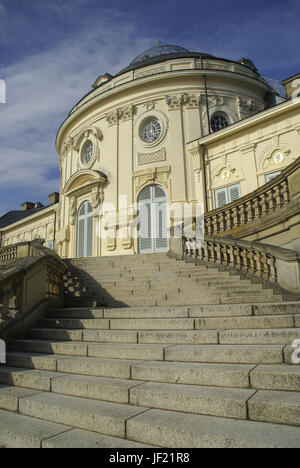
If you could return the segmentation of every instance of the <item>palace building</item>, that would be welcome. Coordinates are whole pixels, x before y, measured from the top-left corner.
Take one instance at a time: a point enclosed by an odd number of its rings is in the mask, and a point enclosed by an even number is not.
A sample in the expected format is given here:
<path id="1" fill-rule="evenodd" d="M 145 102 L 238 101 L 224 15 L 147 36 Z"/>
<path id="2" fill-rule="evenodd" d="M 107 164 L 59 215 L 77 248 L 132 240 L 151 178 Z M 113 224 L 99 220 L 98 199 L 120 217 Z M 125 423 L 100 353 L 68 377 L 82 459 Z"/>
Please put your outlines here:
<path id="1" fill-rule="evenodd" d="M 232 202 L 263 186 L 299 157 L 300 129 L 300 104 L 298 99 L 293 99 L 295 76 L 283 82 L 286 88 L 286 97 L 281 97 L 259 73 L 254 64 L 248 59 L 233 61 L 175 46 L 159 45 L 140 54 L 129 65 L 114 76 L 107 73 L 97 78 L 90 92 L 75 105 L 59 129 L 56 142 L 61 177 L 59 192 L 49 195 L 49 206 L 28 202 L 23 203 L 22 210 L 10 212 L 0 218 L 1 247 L 44 237 L 47 246 L 54 249 L 63 258 L 166 252 L 169 248 L 168 230 L 176 223 L 173 207 L 188 204 L 194 209 L 200 204 L 206 213 Z M 288 246 L 292 239 L 287 241 L 278 240 L 278 245 Z"/>

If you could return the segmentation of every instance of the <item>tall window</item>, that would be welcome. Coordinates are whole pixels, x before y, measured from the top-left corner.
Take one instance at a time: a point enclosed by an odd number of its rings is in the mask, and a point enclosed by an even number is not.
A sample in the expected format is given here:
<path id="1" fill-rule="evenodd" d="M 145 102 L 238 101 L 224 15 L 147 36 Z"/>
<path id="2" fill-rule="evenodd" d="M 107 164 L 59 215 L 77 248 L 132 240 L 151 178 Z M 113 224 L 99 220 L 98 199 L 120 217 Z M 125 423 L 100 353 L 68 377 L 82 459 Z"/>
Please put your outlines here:
<path id="1" fill-rule="evenodd" d="M 80 257 L 88 257 L 92 256 L 93 231 L 93 226 L 92 207 L 89 201 L 85 201 L 81 206 L 78 213 L 77 239 L 77 255 L 80 259 Z"/>
<path id="2" fill-rule="evenodd" d="M 216 208 L 219 208 L 236 200 L 240 198 L 241 196 L 241 192 L 240 183 L 225 187 L 221 189 L 215 190 L 215 204 Z"/>

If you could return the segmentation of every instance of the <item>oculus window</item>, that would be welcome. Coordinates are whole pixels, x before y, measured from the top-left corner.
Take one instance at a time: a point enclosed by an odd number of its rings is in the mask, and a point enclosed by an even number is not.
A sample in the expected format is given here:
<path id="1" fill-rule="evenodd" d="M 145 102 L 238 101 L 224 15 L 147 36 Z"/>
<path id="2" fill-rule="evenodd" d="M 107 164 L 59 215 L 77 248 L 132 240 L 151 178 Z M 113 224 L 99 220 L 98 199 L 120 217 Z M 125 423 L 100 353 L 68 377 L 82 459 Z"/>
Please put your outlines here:
<path id="1" fill-rule="evenodd" d="M 141 124 L 140 132 L 140 136 L 142 140 L 146 143 L 152 143 L 156 141 L 160 136 L 162 131 L 161 125 L 158 119 L 154 118 L 152 118 Z"/>

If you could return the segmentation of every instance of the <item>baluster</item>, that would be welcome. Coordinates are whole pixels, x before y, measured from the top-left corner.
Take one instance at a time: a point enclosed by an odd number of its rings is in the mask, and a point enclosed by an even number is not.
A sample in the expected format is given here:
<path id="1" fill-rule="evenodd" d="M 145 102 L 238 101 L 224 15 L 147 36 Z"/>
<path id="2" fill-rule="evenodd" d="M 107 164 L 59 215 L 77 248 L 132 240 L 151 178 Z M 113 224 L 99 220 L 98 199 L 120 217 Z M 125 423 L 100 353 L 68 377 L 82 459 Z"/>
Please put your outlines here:
<path id="1" fill-rule="evenodd" d="M 218 217 L 217 215 L 213 215 L 212 220 L 212 235 L 218 232 Z"/>
<path id="2" fill-rule="evenodd" d="M 281 199 L 280 185 L 276 185 L 274 188 L 275 207 L 276 208 L 278 208 L 282 206 L 283 202 Z"/>
<path id="3" fill-rule="evenodd" d="M 239 225 L 239 211 L 238 207 L 234 207 L 232 210 L 232 228 L 233 228 Z"/>
<path id="4" fill-rule="evenodd" d="M 267 214 L 268 212 L 267 201 L 267 197 L 266 193 L 262 193 L 259 197 L 259 201 L 261 208 L 261 215 L 263 216 Z"/>
<path id="5" fill-rule="evenodd" d="M 246 220 L 246 224 L 247 223 L 251 222 L 253 218 L 252 207 L 252 203 L 253 202 L 249 201 L 245 203 Z"/>
<path id="6" fill-rule="evenodd" d="M 253 201 L 254 218 L 259 218 L 260 216 L 260 209 L 259 200 L 257 196 Z"/>
<path id="7" fill-rule="evenodd" d="M 287 181 L 285 180 L 280 184 L 282 200 L 283 204 L 285 204 L 289 202 L 289 193 Z"/>
<path id="8" fill-rule="evenodd" d="M 271 189 L 267 191 L 267 200 L 269 212 L 273 212 L 275 210 L 276 206 L 276 202 L 273 195 L 273 190 Z"/>
<path id="9" fill-rule="evenodd" d="M 277 276 L 276 261 L 275 257 L 271 256 L 273 255 L 268 255 L 267 261 L 269 266 L 270 273 L 269 274 L 269 280 L 275 282 L 277 281 Z"/>
<path id="10" fill-rule="evenodd" d="M 248 269 L 251 273 L 255 274 L 256 268 L 255 270 L 255 266 L 254 251 L 252 250 L 248 250 L 247 253 L 248 265 Z"/>
<path id="11" fill-rule="evenodd" d="M 208 242 L 205 241 L 203 248 L 204 258 L 204 259 L 207 263 L 209 260 L 209 249 Z"/>
<path id="12" fill-rule="evenodd" d="M 224 212 L 220 212 L 219 214 L 218 212 L 218 222 L 219 228 L 218 232 L 224 232 L 225 230 L 225 219 Z"/>

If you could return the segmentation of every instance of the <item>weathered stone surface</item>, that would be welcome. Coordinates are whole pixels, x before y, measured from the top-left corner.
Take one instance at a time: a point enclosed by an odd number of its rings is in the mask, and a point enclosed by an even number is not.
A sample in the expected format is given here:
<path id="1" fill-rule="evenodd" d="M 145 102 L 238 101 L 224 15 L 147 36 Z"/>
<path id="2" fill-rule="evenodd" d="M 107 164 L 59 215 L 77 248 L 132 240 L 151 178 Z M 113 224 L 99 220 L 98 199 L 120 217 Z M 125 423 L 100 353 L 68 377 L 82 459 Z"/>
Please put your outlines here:
<path id="1" fill-rule="evenodd" d="M 171 410 L 181 411 L 186 413 L 203 414 L 215 416 L 221 416 L 230 418 L 247 419 L 247 412 L 246 401 L 256 392 L 252 390 L 240 389 L 231 389 L 211 387 L 201 387 L 193 385 L 181 385 L 161 383 L 146 383 L 130 390 L 130 403 L 136 405 Z"/>
<path id="2" fill-rule="evenodd" d="M 253 364 L 266 363 L 271 364 L 282 363 L 282 346 L 268 345 L 252 346 L 248 345 L 191 345 L 187 346 L 183 345 L 176 345 L 165 350 L 165 358 L 167 361 L 217 363 L 242 364 Z"/>
<path id="3" fill-rule="evenodd" d="M 295 340 L 300 338 L 300 329 L 289 329 L 263 329 L 261 330 L 257 329 L 226 331 L 219 333 L 219 339 L 221 344 L 254 344 L 263 344 L 286 345 L 293 342 Z"/>
<path id="4" fill-rule="evenodd" d="M 132 365 L 132 378 L 138 380 L 142 380 L 160 382 L 166 382 L 179 384 L 202 385 L 224 387 L 249 388 L 249 372 L 253 369 L 254 365 L 226 364 L 201 364 L 195 363 L 165 362 L 155 362 L 139 363 Z"/>
<path id="5" fill-rule="evenodd" d="M 239 317 L 217 318 L 203 318 L 195 320 L 195 328 L 205 330 L 213 329 L 220 330 L 247 329 L 251 329 L 292 328 L 294 325 L 294 320 L 293 316 L 281 316 L 271 317 L 269 316 L 265 317 L 259 316 L 261 317 Z"/>
<path id="6" fill-rule="evenodd" d="M 282 390 L 295 391 L 300 392 L 300 366 L 278 365 L 275 366 L 269 365 L 268 366 L 260 365 L 250 372 L 250 382 L 252 387 L 257 389 L 278 390 Z"/>
<path id="7" fill-rule="evenodd" d="M 252 420 L 291 425 L 300 426 L 300 400 L 299 393 L 278 391 L 268 391 L 260 390 L 248 401 L 249 413 L 249 418 Z"/>
<path id="8" fill-rule="evenodd" d="M 137 408 L 132 406 L 92 400 L 70 396 L 58 395 L 51 393 L 43 393 L 32 397 L 24 398 L 20 400 L 20 413 L 25 415 L 43 419 L 57 423 L 63 423 L 68 424 L 73 427 L 123 438 L 125 437 L 125 424 L 126 420 L 140 413 L 145 411 L 145 408 Z"/>
<path id="9" fill-rule="evenodd" d="M 20 398 L 28 396 L 31 396 L 39 392 L 33 390 L 5 385 L 0 385 L 0 408 L 4 410 L 13 411 L 18 411 L 19 401 Z"/>
<path id="10" fill-rule="evenodd" d="M 58 435 L 50 438 L 42 442 L 42 448 L 60 448 L 64 449 L 69 448 L 74 448 L 76 449 L 81 448 L 85 449 L 104 448 L 108 448 L 123 449 L 121 448 L 133 449 L 154 448 L 152 446 L 114 437 L 104 435 L 79 429 L 73 429 Z"/>
<path id="11" fill-rule="evenodd" d="M 75 357 L 73 358 L 66 359 L 58 361 L 58 371 L 74 374 L 97 376 L 116 377 L 127 379 L 131 379 L 131 365 L 142 362 L 138 360 L 112 359 L 96 358 L 88 357 Z"/>
<path id="12" fill-rule="evenodd" d="M 138 342 L 144 344 L 150 343 L 183 344 L 218 344 L 218 336 L 217 332 L 213 331 L 198 331 L 192 330 L 190 331 L 150 331 L 138 332 Z"/>
<path id="13" fill-rule="evenodd" d="M 43 440 L 59 435 L 67 431 L 71 430 L 71 427 L 42 420 L 6 411 L 0 410 L 0 446 L 7 448 L 40 448 Z"/>
<path id="14" fill-rule="evenodd" d="M 249 421 L 234 420 L 222 418 L 153 409 L 131 419 L 127 423 L 127 438 L 132 440 L 163 447 L 167 446 L 173 448 L 182 448 L 184 442 L 184 448 L 300 448 L 300 428 Z"/>

